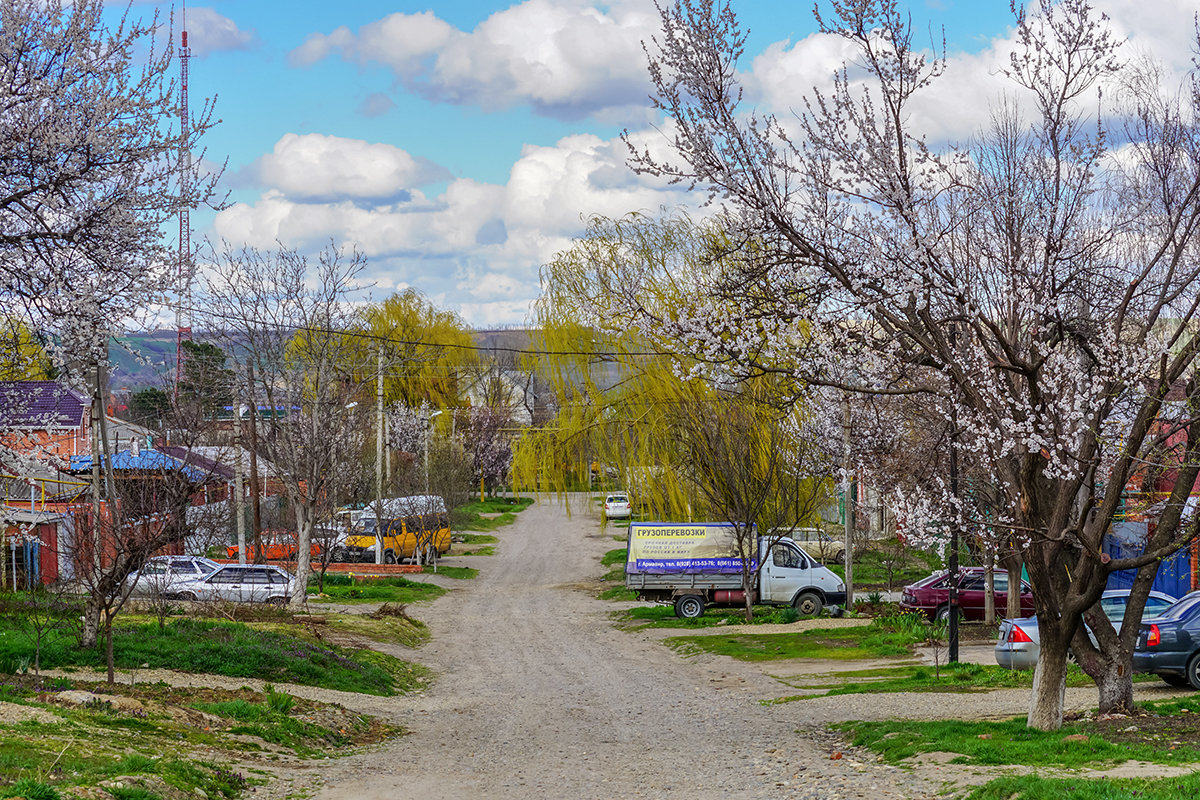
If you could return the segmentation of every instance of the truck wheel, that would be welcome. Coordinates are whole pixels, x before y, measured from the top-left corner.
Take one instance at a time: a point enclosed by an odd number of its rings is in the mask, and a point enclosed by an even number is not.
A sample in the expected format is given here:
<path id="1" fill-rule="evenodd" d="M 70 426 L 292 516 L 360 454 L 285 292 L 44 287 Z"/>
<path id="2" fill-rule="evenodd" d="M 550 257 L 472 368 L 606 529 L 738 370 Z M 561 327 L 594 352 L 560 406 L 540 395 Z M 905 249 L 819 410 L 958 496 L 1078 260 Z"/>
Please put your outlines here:
<path id="1" fill-rule="evenodd" d="M 675 603 L 675 610 L 676 616 L 682 619 L 688 619 L 700 617 L 703 613 L 704 609 L 704 601 L 702 597 L 695 595 L 686 595 L 677 599 Z"/>
<path id="2" fill-rule="evenodd" d="M 384 556 L 383 560 L 385 564 L 397 564 L 397 559 L 395 553 L 391 550 L 386 550 Z"/>
<path id="3" fill-rule="evenodd" d="M 820 598 L 815 592 L 803 592 L 797 596 L 793 602 L 793 606 L 796 612 L 802 617 L 809 617 L 816 616 L 820 611 L 822 607 L 822 603 Z"/>

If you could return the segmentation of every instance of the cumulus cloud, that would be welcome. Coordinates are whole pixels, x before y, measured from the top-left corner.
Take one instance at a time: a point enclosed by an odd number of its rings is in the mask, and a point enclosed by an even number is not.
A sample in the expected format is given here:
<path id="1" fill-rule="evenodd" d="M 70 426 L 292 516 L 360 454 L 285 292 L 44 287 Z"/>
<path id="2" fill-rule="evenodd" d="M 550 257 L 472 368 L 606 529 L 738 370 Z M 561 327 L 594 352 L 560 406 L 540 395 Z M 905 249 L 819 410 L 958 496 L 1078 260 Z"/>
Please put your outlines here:
<path id="1" fill-rule="evenodd" d="M 679 190 L 636 176 L 624 166 L 625 148 L 622 142 L 586 135 L 568 137 L 549 147 L 526 147 L 505 184 L 497 185 L 461 178 L 451 180 L 436 198 L 417 194 L 407 201 L 394 200 L 395 187 L 413 185 L 399 175 L 387 190 L 380 184 L 366 184 L 363 176 L 380 171 L 376 153 L 393 153 L 397 148 L 363 143 L 333 147 L 338 159 L 313 159 L 307 154 L 322 151 L 331 137 L 287 136 L 263 162 L 271 165 L 271 189 L 253 203 L 238 203 L 217 214 L 213 230 L 218 239 L 270 248 L 278 241 L 300 249 L 317 248 L 331 240 L 358 247 L 370 257 L 371 278 L 381 287 L 412 284 L 430 296 L 443 292 L 457 300 L 456 309 L 473 324 L 521 323 L 539 291 L 539 268 L 583 231 L 585 216 L 596 213 L 618 216 L 633 210 L 653 211 L 685 199 Z M 364 189 L 357 195 L 321 197 L 348 174 Z M 295 159 L 282 157 L 298 148 L 306 157 Z M 644 134 L 648 145 L 661 134 Z"/>
<path id="2" fill-rule="evenodd" d="M 449 171 L 425 159 L 414 157 L 405 151 L 392 145 L 318 134 L 301 134 L 288 133 L 278 140 L 272 152 L 259 159 L 256 170 L 259 180 L 290 199 L 308 202 L 335 202 L 345 200 L 382 202 L 406 202 L 412 200 L 414 188 L 449 178 Z"/>
<path id="3" fill-rule="evenodd" d="M 415 14 L 396 13 L 353 31 L 342 26 L 328 34 L 314 33 L 288 56 L 294 66 L 310 65 L 333 54 L 360 64 L 385 64 L 408 89 L 435 101 L 474 106 L 490 111 L 528 104 L 537 114 L 566 120 L 598 115 L 607 121 L 626 119 L 644 120 L 648 85 L 641 43 L 657 30 L 657 18 L 647 4 L 635 0 L 606 4 L 604 11 L 582 0 L 528 0 L 492 15 L 470 32 L 460 31 L 428 11 Z"/>
<path id="4" fill-rule="evenodd" d="M 189 38 L 189 44 L 193 56 L 202 57 L 218 51 L 243 50 L 255 47 L 259 39 L 255 30 L 243 30 L 231 19 L 208 7 L 188 8 L 186 21 Z"/>

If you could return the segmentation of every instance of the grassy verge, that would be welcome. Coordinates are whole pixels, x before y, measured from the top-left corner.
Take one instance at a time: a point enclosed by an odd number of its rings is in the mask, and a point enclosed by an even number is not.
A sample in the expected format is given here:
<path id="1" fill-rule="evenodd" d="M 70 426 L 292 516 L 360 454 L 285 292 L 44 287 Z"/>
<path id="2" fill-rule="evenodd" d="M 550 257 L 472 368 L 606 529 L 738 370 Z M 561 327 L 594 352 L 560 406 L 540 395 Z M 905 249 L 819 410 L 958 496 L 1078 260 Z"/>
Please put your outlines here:
<path id="1" fill-rule="evenodd" d="M 958 754 L 949 763 L 993 766 L 1018 764 L 1027 766 L 1076 768 L 1112 765 L 1131 760 L 1164 764 L 1188 764 L 1200 761 L 1200 742 L 1182 741 L 1177 745 L 1168 745 L 1141 737 L 1113 736 L 1117 728 L 1092 722 L 1064 725 L 1059 731 L 1043 732 L 1028 728 L 1023 717 L 1002 722 L 948 720 L 925 721 L 847 722 L 833 726 L 846 732 L 855 746 L 867 747 L 892 764 L 920 754 L 934 751 Z M 1127 727 L 1139 727 L 1127 718 L 1119 721 Z"/>
<path id="2" fill-rule="evenodd" d="M 494 555 L 496 551 L 496 545 L 499 541 L 498 537 L 488 534 L 471 534 L 465 533 L 460 535 L 461 541 L 461 547 L 456 546 L 454 554 L 466 556 L 487 556 Z"/>
<path id="3" fill-rule="evenodd" d="M 1189 767 L 1200 761 L 1200 698 L 1188 696 L 1183 699 L 1143 703 L 1135 716 L 1092 719 L 1090 715 L 1071 719 L 1058 731 L 1044 732 L 1028 729 L 1023 717 L 1001 722 L 927 721 L 850 722 L 832 726 L 843 731 L 854 745 L 868 748 L 892 764 L 929 752 L 952 753 L 952 764 L 998 766 L 1016 765 L 1062 769 L 1104 768 L 1130 761 Z M 997 778 L 964 794 L 965 800 L 1057 800 L 1064 797 L 1087 800 L 1182 800 L 1200 795 L 1200 772 L 1179 777 L 1132 779 L 1024 776 Z"/>
<path id="4" fill-rule="evenodd" d="M 369 602 L 410 603 L 431 601 L 444 594 L 447 590 L 434 584 L 410 580 L 403 577 L 394 577 L 363 579 L 355 579 L 350 575 L 326 575 L 324 595 L 316 595 L 316 581 L 310 581 L 310 602 L 364 603 Z"/>
<path id="5" fill-rule="evenodd" d="M 472 579 L 478 576 L 479 572 L 477 569 L 469 567 L 447 566 L 439 564 L 436 568 L 427 564 L 422 571 L 425 574 L 434 574 L 453 579 Z"/>
<path id="6" fill-rule="evenodd" d="M 408 691 L 422 685 L 415 673 L 399 683 L 396 676 L 412 672 L 413 667 L 396 659 L 390 670 L 381 668 L 373 651 L 356 651 L 315 643 L 272 630 L 262 630 L 240 623 L 182 618 L 171 620 L 161 630 L 156 623 L 120 624 L 114 630 L 114 660 L 118 669 L 136 669 L 145 664 L 152 669 L 169 669 L 301 684 L 385 696 Z M 102 668 L 105 662 L 101 648 L 79 649 L 73 636 L 56 632 L 42 645 L 41 668 L 72 667 Z M 30 648 L 23 636 L 12 634 L 12 619 L 0 619 L 0 662 L 27 654 Z"/>
<path id="7" fill-rule="evenodd" d="M 964 796 L 964 800 L 1061 800 L 1066 797 L 1075 800 L 1191 800 L 1200 795 L 1200 772 L 1184 776 L 1164 779 L 1103 779 L 1047 778 L 1034 775 L 999 778 L 975 788 Z"/>
<path id="8" fill-rule="evenodd" d="M 725 626 L 748 626 L 772 624 L 789 624 L 798 620 L 799 616 L 792 607 L 755 606 L 752 620 L 748 623 L 744 617 L 744 609 L 725 607 L 707 609 L 701 617 L 682 619 L 676 617 L 672 606 L 655 605 L 639 607 L 614 613 L 618 626 L 630 630 L 638 630 L 646 628 L 667 628 L 692 629 Z"/>
<path id="9" fill-rule="evenodd" d="M 816 698 L 850 694 L 943 692 L 960 693 L 983 692 L 1008 688 L 1032 688 L 1032 670 L 1008 670 L 992 665 L 961 663 L 945 664 L 939 668 L 905 666 L 829 673 L 799 682 L 787 681 L 791 685 L 809 690 L 807 694 L 790 696 L 764 701 L 766 705 Z M 1094 682 L 1076 666 L 1070 666 L 1067 678 L 1067 686 L 1092 686 Z"/>
<path id="10" fill-rule="evenodd" d="M 340 708 L 272 691 L 260 693 L 245 689 L 234 692 L 201 687 L 173 688 L 163 684 L 128 686 L 78 684 L 72 688 L 102 693 L 100 701 L 81 706 L 60 701 L 57 691 L 35 692 L 26 687 L 9 685 L 0 690 L 0 698 L 24 710 L 8 716 L 16 721 L 0 725 L 0 797 L 24 797 L 33 800 L 69 797 L 113 797 L 119 800 L 153 800 L 165 797 L 237 798 L 263 780 L 255 762 L 277 759 L 280 754 L 303 758 L 338 756 L 353 748 L 395 736 L 400 730 Z"/>
<path id="11" fill-rule="evenodd" d="M 614 601 L 632 601 L 637 599 L 636 593 L 626 588 L 624 584 L 625 578 L 624 567 L 627 557 L 627 547 L 607 551 L 601 559 L 602 566 L 609 568 L 602 580 L 609 584 L 598 595 L 600 599 Z"/>
<path id="12" fill-rule="evenodd" d="M 533 503 L 532 498 L 493 498 L 482 502 L 475 502 L 454 508 L 457 529 L 469 531 L 481 531 L 488 532 L 512 524 L 516 518 L 516 514 L 523 510 Z M 481 516 L 484 514 L 497 514 L 500 516 Z"/>
<path id="13" fill-rule="evenodd" d="M 911 630 L 893 626 L 890 621 L 877 619 L 866 626 L 825 629 L 816 629 L 791 633 L 769 634 L 738 633 L 725 635 L 687 636 L 666 639 L 667 645 L 686 655 L 703 652 L 724 655 L 740 660 L 753 662 L 801 658 L 843 660 L 903 656 L 908 655 L 912 646 L 921 640 L 920 636 Z"/>

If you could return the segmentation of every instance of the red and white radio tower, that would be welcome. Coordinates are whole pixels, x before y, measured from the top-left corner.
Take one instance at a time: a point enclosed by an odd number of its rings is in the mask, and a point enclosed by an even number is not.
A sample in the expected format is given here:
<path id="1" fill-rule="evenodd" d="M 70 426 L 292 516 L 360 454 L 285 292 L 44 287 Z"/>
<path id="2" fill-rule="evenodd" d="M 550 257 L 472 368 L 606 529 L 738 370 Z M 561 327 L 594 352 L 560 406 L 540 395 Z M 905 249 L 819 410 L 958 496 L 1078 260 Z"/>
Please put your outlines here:
<path id="1" fill-rule="evenodd" d="M 190 51 L 186 26 L 186 0 L 183 1 L 181 16 L 181 46 L 179 52 L 181 79 L 181 122 L 180 170 L 180 193 L 183 200 L 179 212 L 178 306 L 176 310 L 177 334 L 177 364 L 175 386 L 175 394 L 177 398 L 183 363 L 183 341 L 191 339 L 190 314 L 190 211 L 189 202 L 191 159 L 189 144 L 189 131 L 188 86 Z"/>

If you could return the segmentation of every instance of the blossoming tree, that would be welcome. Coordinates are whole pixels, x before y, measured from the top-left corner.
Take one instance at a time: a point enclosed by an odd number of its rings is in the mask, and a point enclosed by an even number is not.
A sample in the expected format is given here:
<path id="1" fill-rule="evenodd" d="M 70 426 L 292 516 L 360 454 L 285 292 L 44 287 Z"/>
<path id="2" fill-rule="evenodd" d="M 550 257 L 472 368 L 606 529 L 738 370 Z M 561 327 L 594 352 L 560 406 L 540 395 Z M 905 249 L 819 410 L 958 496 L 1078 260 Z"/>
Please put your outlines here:
<path id="1" fill-rule="evenodd" d="M 998 67 L 1012 90 L 991 102 L 991 122 L 968 143 L 938 146 L 918 127 L 915 107 L 951 64 L 916 45 L 909 17 L 890 1 L 832 2 L 833 17 L 817 17 L 822 33 L 845 43 L 856 55 L 833 79 L 833 89 L 797 95 L 794 118 L 783 119 L 744 108 L 737 63 L 746 37 L 729 5 L 708 0 L 682 0 L 660 8 L 663 33 L 647 45 L 655 103 L 666 119 L 664 148 L 630 150 L 634 169 L 701 188 L 723 209 L 730 236 L 727 252 L 745 256 L 707 307 L 701 301 L 653 328 L 700 355 L 738 365 L 787 364 L 812 392 L 912 395 L 951 426 L 950 448 L 978 464 L 997 501 L 989 518 L 979 518 L 947 488 L 911 496 L 907 530 L 921 531 L 918 510 L 986 538 L 1016 542 L 1030 574 L 1041 629 L 1041 649 L 1028 716 L 1030 726 L 1049 730 L 1061 726 L 1068 647 L 1098 682 L 1102 712 L 1131 705 L 1131 653 L 1144 600 L 1161 559 L 1195 536 L 1200 522 L 1182 512 L 1200 469 L 1196 368 L 1200 265 L 1196 234 L 1200 219 L 1200 87 L 1193 76 L 1182 90 L 1171 90 L 1161 69 L 1128 55 L 1086 0 L 1039 0 L 1017 15 L 1014 48 Z M 1175 481 L 1141 555 L 1112 559 L 1103 552 L 1103 538 L 1121 507 L 1155 468 L 1170 469 Z M 1091 616 L 1101 648 L 1092 648 L 1081 623 L 1117 569 L 1138 569 L 1124 627 L 1117 633 L 1101 615 Z"/>

